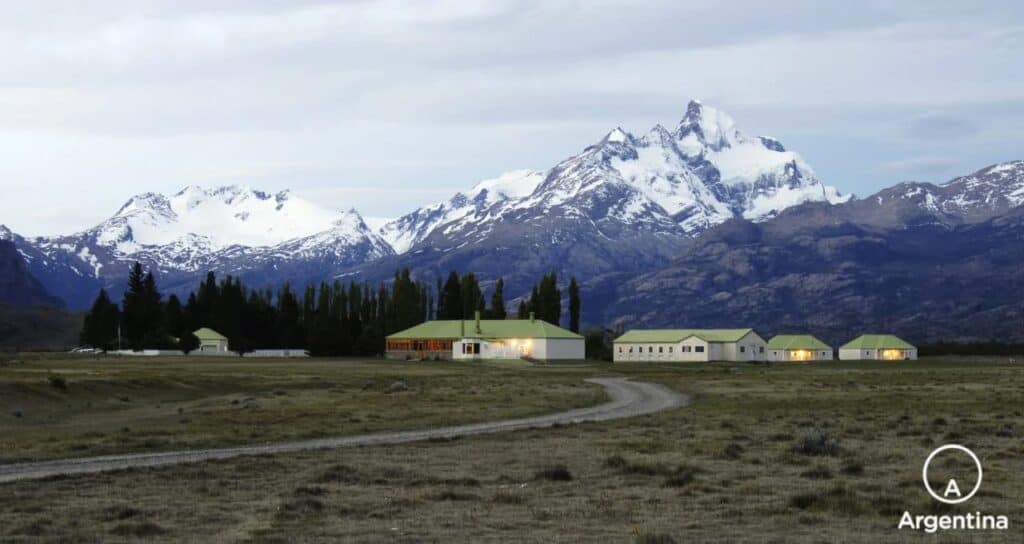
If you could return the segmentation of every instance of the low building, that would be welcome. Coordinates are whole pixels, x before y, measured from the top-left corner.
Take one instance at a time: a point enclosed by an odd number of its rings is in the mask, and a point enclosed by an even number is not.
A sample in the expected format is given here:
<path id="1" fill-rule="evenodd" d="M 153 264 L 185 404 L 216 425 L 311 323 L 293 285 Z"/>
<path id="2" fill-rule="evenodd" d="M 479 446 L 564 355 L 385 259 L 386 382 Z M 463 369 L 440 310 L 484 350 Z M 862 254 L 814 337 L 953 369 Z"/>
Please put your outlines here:
<path id="1" fill-rule="evenodd" d="M 224 336 L 212 329 L 204 327 L 197 330 L 192 333 L 199 339 L 199 345 L 195 351 L 199 353 L 208 353 L 225 354 L 229 353 L 229 343 L 228 338 Z"/>
<path id="2" fill-rule="evenodd" d="M 533 317 L 521 320 L 482 320 L 478 311 L 475 320 L 438 320 L 426 322 L 388 336 L 386 340 L 386 356 L 391 359 L 443 359 L 466 360 L 503 359 L 580 360 L 585 359 L 585 344 L 583 336 Z"/>
<path id="3" fill-rule="evenodd" d="M 776 335 L 767 344 L 767 361 L 783 361 L 804 362 L 809 361 L 832 360 L 834 356 L 834 349 L 812 335 Z"/>
<path id="4" fill-rule="evenodd" d="M 917 360 L 917 347 L 893 335 L 867 334 L 858 337 L 839 348 L 839 360 Z"/>
<path id="5" fill-rule="evenodd" d="M 746 329 L 663 329 L 631 330 L 614 340 L 613 347 L 613 361 L 618 362 L 703 361 L 766 361 L 766 341 L 751 328 Z"/>

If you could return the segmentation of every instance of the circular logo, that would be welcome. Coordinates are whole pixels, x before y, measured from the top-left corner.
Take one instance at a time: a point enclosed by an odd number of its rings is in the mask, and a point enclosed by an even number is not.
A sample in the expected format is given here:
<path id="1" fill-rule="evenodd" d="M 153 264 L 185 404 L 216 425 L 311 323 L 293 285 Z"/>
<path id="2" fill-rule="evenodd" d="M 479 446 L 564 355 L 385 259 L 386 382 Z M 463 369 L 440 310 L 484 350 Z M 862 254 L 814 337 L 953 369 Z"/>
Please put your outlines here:
<path id="1" fill-rule="evenodd" d="M 923 467 L 922 474 L 924 485 L 929 494 L 936 500 L 946 504 L 959 504 L 967 501 L 973 497 L 979 489 L 982 483 L 983 471 L 981 463 L 977 455 L 969 449 L 961 445 L 955 444 L 948 444 L 938 448 L 931 453 L 926 460 Z M 977 480 L 972 490 L 965 495 L 962 495 L 955 480 L 950 479 L 944 494 L 937 493 L 932 487 L 928 477 L 929 466 L 933 459 L 939 454 L 949 450 L 959 451 L 969 456 L 973 461 L 977 469 Z M 947 498 L 951 495 L 958 497 L 954 499 Z"/>

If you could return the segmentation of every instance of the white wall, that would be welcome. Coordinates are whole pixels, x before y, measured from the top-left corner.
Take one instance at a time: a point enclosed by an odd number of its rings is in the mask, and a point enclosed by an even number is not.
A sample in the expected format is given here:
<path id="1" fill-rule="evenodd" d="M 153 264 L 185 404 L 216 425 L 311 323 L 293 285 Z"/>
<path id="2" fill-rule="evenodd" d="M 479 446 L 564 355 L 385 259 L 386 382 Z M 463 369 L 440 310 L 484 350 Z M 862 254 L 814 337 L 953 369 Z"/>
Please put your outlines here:
<path id="1" fill-rule="evenodd" d="M 839 349 L 839 360 L 883 360 L 881 354 L 881 350 L 871 349 Z M 917 360 L 917 351 L 915 347 L 914 349 L 904 350 L 904 359 Z"/>
<path id="2" fill-rule="evenodd" d="M 767 361 L 767 356 L 766 341 L 755 332 L 751 331 L 742 337 L 736 342 L 729 342 L 721 343 L 721 352 L 718 357 L 711 360 L 734 361 Z"/>
<path id="3" fill-rule="evenodd" d="M 582 360 L 586 358 L 585 349 L 585 341 L 582 339 L 544 339 L 537 342 L 533 357 L 543 360 Z"/>
<path id="4" fill-rule="evenodd" d="M 519 359 L 526 356 L 542 360 L 563 360 L 567 359 L 580 360 L 585 359 L 585 339 L 510 339 L 499 341 L 488 341 L 473 339 L 464 339 L 453 342 L 453 348 L 452 358 L 458 360 L 513 359 Z M 469 354 L 463 353 L 463 344 L 480 344 L 480 354 Z"/>
<path id="5" fill-rule="evenodd" d="M 767 349 L 768 361 L 794 361 L 791 352 L 794 350 L 777 350 Z M 834 358 L 834 354 L 833 350 L 814 350 L 812 353 L 812 358 L 808 360 L 818 361 L 825 360 L 831 360 Z M 799 362 L 805 362 L 804 358 L 796 361 Z"/>

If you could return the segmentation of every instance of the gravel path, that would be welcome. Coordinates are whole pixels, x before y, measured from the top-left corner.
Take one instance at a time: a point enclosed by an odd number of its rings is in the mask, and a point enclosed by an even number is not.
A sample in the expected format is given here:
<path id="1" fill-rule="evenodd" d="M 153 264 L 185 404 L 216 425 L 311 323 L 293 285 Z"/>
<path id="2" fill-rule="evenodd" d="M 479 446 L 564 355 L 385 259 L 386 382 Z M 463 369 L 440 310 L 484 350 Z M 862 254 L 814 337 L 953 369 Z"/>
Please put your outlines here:
<path id="1" fill-rule="evenodd" d="M 319 449 L 392 444 L 536 428 L 592 421 L 603 421 L 649 414 L 686 405 L 690 401 L 686 396 L 656 384 L 631 382 L 623 378 L 594 378 L 586 381 L 604 386 L 611 400 L 603 404 L 544 416 L 410 431 L 381 433 L 211 449 L 188 450 L 159 453 L 128 454 L 0 465 L 0 483 L 44 478 L 57 475 L 94 473 L 140 467 L 151 467 L 229 458 L 246 455 L 275 454 Z"/>

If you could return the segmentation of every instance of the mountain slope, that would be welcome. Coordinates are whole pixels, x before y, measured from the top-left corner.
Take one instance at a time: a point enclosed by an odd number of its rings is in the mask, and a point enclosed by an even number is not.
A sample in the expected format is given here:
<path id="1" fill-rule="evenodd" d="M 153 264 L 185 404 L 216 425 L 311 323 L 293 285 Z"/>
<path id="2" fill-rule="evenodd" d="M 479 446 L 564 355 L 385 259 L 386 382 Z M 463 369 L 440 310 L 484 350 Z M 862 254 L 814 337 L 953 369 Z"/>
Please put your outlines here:
<path id="1" fill-rule="evenodd" d="M 421 208 L 384 226 L 380 231 L 402 255 L 355 267 L 347 272 L 372 281 L 388 279 L 396 267 L 406 266 L 425 279 L 452 270 L 472 270 L 490 281 L 503 275 L 510 293 L 518 297 L 542 274 L 551 271 L 608 282 L 665 265 L 706 229 L 737 216 L 761 221 L 804 201 L 839 202 L 845 200 L 835 189 L 822 184 L 800 157 L 772 139 L 745 136 L 725 113 L 692 101 L 674 132 L 658 125 L 639 137 L 616 127 L 597 142 L 542 173 L 521 170 L 483 183 L 445 202 Z"/>
<path id="2" fill-rule="evenodd" d="M 335 271 L 394 253 L 386 241 L 368 227 L 356 211 L 333 212 L 287 192 L 272 195 L 244 187 L 232 186 L 209 189 L 190 186 L 171 196 L 150 193 L 134 196 L 113 216 L 90 229 L 71 235 L 26 239 L 4 229 L 0 236 L 12 240 L 23 254 L 30 271 L 73 308 L 87 308 L 100 287 L 106 287 L 115 299 L 122 292 L 130 263 L 137 261 L 158 273 L 162 285 L 172 291 L 190 290 L 207 271 L 240 276 L 259 286 L 276 286 L 285 281 L 320 281 Z"/>
<path id="3" fill-rule="evenodd" d="M 810 330 L 836 344 L 859 332 L 890 331 L 920 342 L 948 339 L 981 339 L 1024 340 L 1024 300 L 1012 294 L 1024 292 L 1024 207 L 1014 200 L 1024 186 L 1024 172 L 1019 161 L 989 167 L 939 186 L 930 184 L 901 184 L 864 199 L 832 206 L 813 202 L 787 210 L 775 218 L 757 224 L 737 218 L 708 231 L 680 257 L 661 270 L 642 275 L 620 286 L 602 318 L 630 326 L 752 326 L 767 334 Z"/>
<path id="4" fill-rule="evenodd" d="M 0 304 L 15 306 L 33 306 L 42 305 L 58 307 L 62 307 L 63 303 L 60 299 L 49 294 L 41 283 L 30 273 L 25 265 L 23 257 L 18 251 L 16 246 L 11 240 L 0 240 Z"/>
<path id="5" fill-rule="evenodd" d="M 583 206 L 594 206 L 607 212 L 599 217 L 626 226 L 659 224 L 662 231 L 691 236 L 735 216 L 762 221 L 789 207 L 808 201 L 842 202 L 846 199 L 833 188 L 822 184 L 799 155 L 786 150 L 779 141 L 764 137 L 748 137 L 738 130 L 732 117 L 693 100 L 673 133 L 658 124 L 639 138 L 617 127 L 602 139 L 543 173 L 519 171 L 482 183 L 466 194 L 458 193 L 449 201 L 421 208 L 382 227 L 381 232 L 401 254 L 430 239 L 429 247 L 440 248 L 485 238 L 499 223 L 506 223 L 510 217 L 522 217 L 525 209 L 544 216 L 557 209 L 570 215 L 587 215 Z"/>

